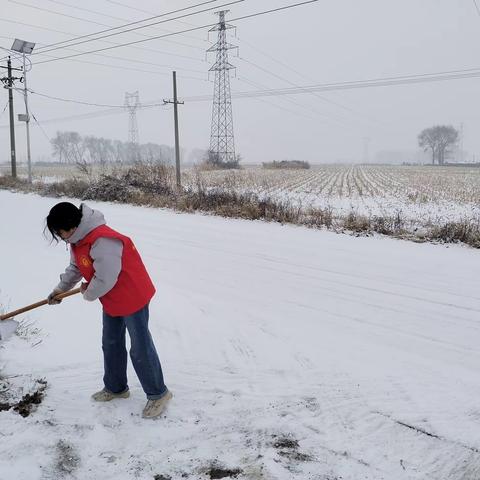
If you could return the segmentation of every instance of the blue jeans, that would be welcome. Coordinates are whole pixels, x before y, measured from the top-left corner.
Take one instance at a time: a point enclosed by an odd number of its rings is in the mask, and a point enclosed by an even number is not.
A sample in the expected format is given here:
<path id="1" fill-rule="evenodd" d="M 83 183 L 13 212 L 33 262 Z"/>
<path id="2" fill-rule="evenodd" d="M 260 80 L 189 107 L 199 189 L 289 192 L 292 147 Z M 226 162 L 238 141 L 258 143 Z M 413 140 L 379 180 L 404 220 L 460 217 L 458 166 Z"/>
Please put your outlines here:
<path id="1" fill-rule="evenodd" d="M 104 385 L 107 390 L 114 393 L 118 393 L 128 390 L 127 373 L 127 360 L 128 356 L 126 346 L 126 330 L 128 330 L 131 342 L 130 355 L 137 376 L 148 399 L 157 399 L 162 397 L 168 389 L 165 385 L 161 366 L 152 337 L 148 328 L 149 314 L 149 306 L 148 304 L 140 310 L 130 315 L 113 317 L 103 311 L 103 323 L 102 346 L 104 358 Z"/>

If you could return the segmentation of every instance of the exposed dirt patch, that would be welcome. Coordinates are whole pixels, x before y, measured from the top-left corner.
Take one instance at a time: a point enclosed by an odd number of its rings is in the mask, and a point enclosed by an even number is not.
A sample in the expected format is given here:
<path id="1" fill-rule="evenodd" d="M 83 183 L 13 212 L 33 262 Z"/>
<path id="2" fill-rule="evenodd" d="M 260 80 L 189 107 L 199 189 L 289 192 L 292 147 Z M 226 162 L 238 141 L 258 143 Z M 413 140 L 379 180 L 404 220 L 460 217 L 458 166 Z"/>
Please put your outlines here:
<path id="1" fill-rule="evenodd" d="M 275 440 L 273 444 L 274 448 L 279 449 L 296 449 L 300 446 L 297 440 L 288 438 L 280 438 L 276 440 Z"/>
<path id="2" fill-rule="evenodd" d="M 16 411 L 23 417 L 29 416 L 42 401 L 44 397 L 44 393 L 47 387 L 47 381 L 43 379 L 37 379 L 38 388 L 31 394 L 26 393 L 22 398 L 17 404 L 13 406 L 14 411 Z"/>
<path id="3" fill-rule="evenodd" d="M 295 438 L 288 436 L 282 436 L 272 435 L 273 440 L 272 445 L 277 451 L 278 455 L 289 459 L 298 462 L 309 462 L 315 460 L 312 456 L 299 451 L 299 442 Z"/>
<path id="4" fill-rule="evenodd" d="M 6 411 L 12 409 L 18 413 L 23 417 L 28 417 L 42 401 L 44 397 L 44 393 L 47 387 L 47 381 L 43 379 L 37 379 L 35 381 L 37 388 L 33 393 L 28 393 L 23 396 L 19 401 L 15 402 L 5 403 L 7 402 L 0 402 L 0 411 Z"/>
<path id="5" fill-rule="evenodd" d="M 240 474 L 242 473 L 242 470 L 238 469 L 227 469 L 216 467 L 211 467 L 207 472 L 209 475 L 211 479 L 234 478 L 235 478 Z"/>
<path id="6" fill-rule="evenodd" d="M 56 445 L 56 449 L 55 470 L 63 475 L 70 474 L 77 469 L 80 462 L 80 458 L 75 449 L 71 444 L 64 440 L 60 440 Z"/>
<path id="7" fill-rule="evenodd" d="M 22 417 L 26 417 L 30 415 L 35 405 L 39 405 L 42 401 L 44 396 L 43 391 L 39 389 L 32 394 L 27 394 L 13 407 L 14 411 L 17 411 Z"/>
<path id="8" fill-rule="evenodd" d="M 310 455 L 299 452 L 295 450 L 281 450 L 277 452 L 279 455 L 298 462 L 308 462 L 313 461 L 313 457 Z"/>
<path id="9" fill-rule="evenodd" d="M 205 474 L 211 479 L 236 478 L 244 472 L 238 468 L 229 468 L 222 465 L 218 462 L 214 461 L 206 468 L 202 469 L 201 473 Z"/>

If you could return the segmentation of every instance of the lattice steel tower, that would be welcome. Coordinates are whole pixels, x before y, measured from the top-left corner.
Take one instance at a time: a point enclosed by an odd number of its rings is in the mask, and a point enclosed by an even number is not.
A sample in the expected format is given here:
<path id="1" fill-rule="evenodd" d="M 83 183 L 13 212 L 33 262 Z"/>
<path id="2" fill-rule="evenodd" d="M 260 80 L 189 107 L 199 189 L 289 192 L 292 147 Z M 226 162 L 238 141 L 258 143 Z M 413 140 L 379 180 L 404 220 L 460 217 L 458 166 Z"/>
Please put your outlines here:
<path id="1" fill-rule="evenodd" d="M 234 162 L 236 158 L 235 151 L 233 121 L 230 82 L 230 70 L 237 68 L 228 62 L 228 50 L 239 48 L 227 42 L 226 31 L 236 27 L 225 23 L 225 16 L 228 10 L 216 12 L 219 16 L 219 23 L 213 27 L 210 31 L 218 31 L 218 42 L 208 49 L 207 52 L 216 52 L 216 61 L 209 71 L 215 71 L 215 81 L 213 105 L 211 131 L 210 150 L 217 158 L 220 162 Z"/>
<path id="2" fill-rule="evenodd" d="M 138 127 L 136 115 L 136 111 L 140 106 L 139 96 L 139 92 L 137 91 L 132 93 L 125 93 L 125 100 L 124 105 L 129 114 L 129 142 L 133 146 L 138 147 L 139 140 Z"/>

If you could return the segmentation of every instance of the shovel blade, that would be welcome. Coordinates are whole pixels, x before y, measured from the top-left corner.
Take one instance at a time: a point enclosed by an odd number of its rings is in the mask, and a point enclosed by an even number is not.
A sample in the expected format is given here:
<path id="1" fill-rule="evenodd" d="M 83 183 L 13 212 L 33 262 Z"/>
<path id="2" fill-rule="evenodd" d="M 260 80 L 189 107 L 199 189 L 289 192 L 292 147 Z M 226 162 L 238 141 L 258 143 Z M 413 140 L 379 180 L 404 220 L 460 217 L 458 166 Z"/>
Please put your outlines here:
<path id="1" fill-rule="evenodd" d="M 12 319 L 10 319 L 6 320 L 0 321 L 0 341 L 4 341 L 5 340 L 9 337 L 17 330 L 19 324 L 20 323 Z"/>

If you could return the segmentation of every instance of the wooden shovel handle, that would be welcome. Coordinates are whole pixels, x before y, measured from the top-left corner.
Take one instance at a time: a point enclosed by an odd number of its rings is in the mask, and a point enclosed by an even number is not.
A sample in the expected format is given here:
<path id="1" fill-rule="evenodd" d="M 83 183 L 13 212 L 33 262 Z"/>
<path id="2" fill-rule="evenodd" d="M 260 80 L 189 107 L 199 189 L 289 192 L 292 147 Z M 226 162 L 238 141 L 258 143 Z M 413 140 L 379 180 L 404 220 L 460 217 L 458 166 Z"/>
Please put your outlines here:
<path id="1" fill-rule="evenodd" d="M 13 317 L 22 313 L 26 312 L 44 305 L 48 304 L 48 299 L 43 300 L 22 308 L 11 312 L 4 315 L 0 315 L 0 320 L 5 320 Z M 54 298 L 60 300 L 73 295 L 77 294 L 81 292 L 81 288 L 77 288 L 57 295 Z"/>

